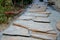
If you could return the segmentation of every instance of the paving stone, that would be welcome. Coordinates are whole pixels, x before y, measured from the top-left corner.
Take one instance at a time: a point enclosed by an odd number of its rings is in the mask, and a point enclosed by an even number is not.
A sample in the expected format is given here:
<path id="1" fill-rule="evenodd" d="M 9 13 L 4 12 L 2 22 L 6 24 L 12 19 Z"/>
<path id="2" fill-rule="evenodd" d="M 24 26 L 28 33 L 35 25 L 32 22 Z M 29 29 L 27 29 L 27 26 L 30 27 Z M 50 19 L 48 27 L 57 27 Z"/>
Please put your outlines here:
<path id="1" fill-rule="evenodd" d="M 54 30 L 49 23 L 38 23 L 31 21 L 26 21 L 22 20 L 18 20 L 14 22 L 15 25 L 19 25 L 31 30 L 37 31 L 41 31 L 46 32 L 52 30 Z"/>
<path id="2" fill-rule="evenodd" d="M 38 11 L 42 12 L 46 10 L 47 6 L 46 8 L 46 5 L 43 5 L 33 4 L 31 8 L 29 9 L 33 9 L 29 11 Z M 37 10 L 34 10 L 35 9 Z M 39 11 L 39 9 L 40 9 L 40 10 Z"/>
<path id="3" fill-rule="evenodd" d="M 28 37 L 24 37 L 12 36 L 3 36 L 1 40 L 43 40 L 41 39 L 32 38 Z"/>
<path id="4" fill-rule="evenodd" d="M 3 31 L 3 34 L 6 35 L 14 35 L 21 36 L 19 35 L 26 36 L 30 36 L 30 34 L 29 34 L 27 29 L 20 27 L 12 25 L 10 27 Z"/>
<path id="5" fill-rule="evenodd" d="M 32 13 L 43 14 L 52 14 L 48 11 L 44 11 L 46 12 L 29 12 Z"/>
<path id="6" fill-rule="evenodd" d="M 48 40 L 46 39 L 51 40 L 56 40 L 57 35 L 50 34 L 44 33 L 40 33 L 42 32 L 38 33 L 40 32 L 31 32 L 31 36 L 33 37 L 45 39 Z"/>
<path id="7" fill-rule="evenodd" d="M 49 18 L 43 17 L 34 17 L 36 18 L 32 19 L 33 21 L 45 23 L 50 23 L 50 22 Z"/>
<path id="8" fill-rule="evenodd" d="M 28 11 L 30 11 L 35 12 L 33 11 L 39 12 L 43 12 L 47 9 L 46 8 L 45 6 L 36 6 L 38 7 L 33 8 L 35 7 L 30 8 Z"/>
<path id="9" fill-rule="evenodd" d="M 49 23 L 32 23 L 29 27 L 30 30 L 35 31 L 39 31 L 46 32 L 52 30 L 54 30 Z"/>
<path id="10" fill-rule="evenodd" d="M 21 27 L 21 25 L 23 29 L 24 28 L 28 29 L 30 27 L 27 27 L 31 25 L 29 24 L 32 24 L 33 21 L 29 21 L 23 20 L 17 20 L 12 23 L 15 25 Z"/>
<path id="11" fill-rule="evenodd" d="M 21 16 L 16 19 L 26 20 L 30 20 L 34 18 L 33 16 Z"/>
<path id="12" fill-rule="evenodd" d="M 30 13 L 28 12 L 23 15 L 29 16 L 33 16 L 44 17 L 48 17 L 50 15 L 46 14 L 42 14 L 36 13 Z"/>

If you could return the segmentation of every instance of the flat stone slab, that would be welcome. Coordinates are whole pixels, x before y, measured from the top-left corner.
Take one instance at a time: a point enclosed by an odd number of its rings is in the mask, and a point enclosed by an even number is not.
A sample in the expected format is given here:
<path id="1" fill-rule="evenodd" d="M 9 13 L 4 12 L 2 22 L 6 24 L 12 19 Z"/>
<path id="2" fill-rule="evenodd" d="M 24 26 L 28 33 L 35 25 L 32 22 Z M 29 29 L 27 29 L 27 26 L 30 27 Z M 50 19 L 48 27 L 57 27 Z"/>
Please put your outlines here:
<path id="1" fill-rule="evenodd" d="M 27 26 L 31 26 L 29 25 L 33 23 L 33 21 L 29 21 L 23 20 L 17 20 L 13 22 L 14 25 L 24 28 L 28 29 L 29 27 Z"/>
<path id="2" fill-rule="evenodd" d="M 42 14 L 52 14 L 48 11 L 42 12 L 32 12 L 32 11 L 29 13 L 33 13 Z"/>
<path id="3" fill-rule="evenodd" d="M 29 27 L 30 30 L 35 31 L 39 31 L 46 32 L 52 30 L 54 30 L 50 24 L 48 23 L 38 23 L 34 22 L 36 23 L 32 23 Z"/>
<path id="4" fill-rule="evenodd" d="M 57 32 L 54 30 L 50 30 L 52 31 L 49 31 L 46 33 L 53 34 L 57 35 Z"/>
<path id="5" fill-rule="evenodd" d="M 30 36 L 30 34 L 29 34 L 27 29 L 20 27 L 12 25 L 10 27 L 3 31 L 3 34 L 6 35 L 12 35 L 21 36 L 19 35 L 24 36 Z"/>
<path id="6" fill-rule="evenodd" d="M 33 9 L 34 8 L 36 8 L 47 7 L 46 5 L 37 4 L 33 4 L 28 7 Z"/>
<path id="7" fill-rule="evenodd" d="M 42 8 L 31 8 L 27 11 L 32 12 L 30 11 L 35 12 L 43 12 L 47 9 L 44 7 L 40 7 Z"/>
<path id="8" fill-rule="evenodd" d="M 57 35 L 50 34 L 38 32 L 31 32 L 31 36 L 33 37 L 40 38 L 48 40 L 56 40 Z"/>
<path id="9" fill-rule="evenodd" d="M 33 16 L 44 17 L 48 17 L 50 15 L 46 14 L 45 14 L 33 13 L 26 12 L 24 15 L 29 16 Z"/>
<path id="10" fill-rule="evenodd" d="M 49 18 L 45 17 L 34 17 L 36 18 L 32 19 L 33 21 L 45 23 L 50 23 L 50 22 Z"/>
<path id="11" fill-rule="evenodd" d="M 16 19 L 26 20 L 30 20 L 34 18 L 33 16 L 23 16 L 23 15 L 19 17 Z"/>
<path id="12" fill-rule="evenodd" d="M 3 40 L 43 40 L 41 39 L 32 38 L 28 37 L 24 37 L 12 36 L 4 36 L 0 39 Z"/>
<path id="13" fill-rule="evenodd" d="M 27 11 L 31 11 L 42 12 L 46 11 L 46 8 L 48 7 L 44 6 L 34 5 Z"/>
<path id="14" fill-rule="evenodd" d="M 46 32 L 52 30 L 54 30 L 49 23 L 39 23 L 31 21 L 18 20 L 16 21 L 12 24 L 22 26 L 24 28 L 25 28 L 35 31 L 41 31 Z"/>

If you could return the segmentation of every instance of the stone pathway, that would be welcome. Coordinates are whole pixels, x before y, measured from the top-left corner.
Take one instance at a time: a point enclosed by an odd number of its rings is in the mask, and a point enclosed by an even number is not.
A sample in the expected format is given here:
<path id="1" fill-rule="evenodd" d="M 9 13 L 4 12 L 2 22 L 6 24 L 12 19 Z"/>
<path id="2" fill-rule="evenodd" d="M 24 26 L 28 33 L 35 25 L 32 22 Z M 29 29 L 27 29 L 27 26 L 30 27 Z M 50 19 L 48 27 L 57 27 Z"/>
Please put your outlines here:
<path id="1" fill-rule="evenodd" d="M 56 24 L 58 20 L 59 22 L 60 18 L 60 13 L 59 12 L 55 10 L 50 7 L 48 7 L 46 11 L 52 12 L 51 13 L 50 17 L 48 17 L 51 21 L 51 23 L 50 23 L 52 26 L 58 33 L 59 35 L 59 32 L 56 28 Z M 2 33 L 0 33 L 0 39 L 2 37 Z M 59 36 L 58 34 L 59 37 L 56 39 L 60 40 L 60 34 Z"/>

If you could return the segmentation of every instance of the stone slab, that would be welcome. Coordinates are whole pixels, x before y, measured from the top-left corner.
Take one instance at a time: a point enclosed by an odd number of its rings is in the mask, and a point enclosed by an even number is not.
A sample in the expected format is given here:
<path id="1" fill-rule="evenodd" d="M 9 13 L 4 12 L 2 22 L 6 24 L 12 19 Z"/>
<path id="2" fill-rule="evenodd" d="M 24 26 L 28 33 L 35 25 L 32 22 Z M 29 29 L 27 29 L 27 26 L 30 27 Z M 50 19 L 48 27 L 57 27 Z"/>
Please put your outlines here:
<path id="1" fill-rule="evenodd" d="M 32 12 L 33 11 L 29 12 L 32 13 L 43 14 L 51 14 L 51 13 L 47 11 L 43 12 Z"/>
<path id="2" fill-rule="evenodd" d="M 43 17 L 36 17 L 32 19 L 33 21 L 40 22 L 46 23 L 50 23 L 50 22 L 49 18 Z"/>
<path id="3" fill-rule="evenodd" d="M 13 22 L 13 26 L 14 25 L 24 28 L 28 29 L 29 28 L 28 25 L 29 27 L 31 23 L 32 25 L 33 21 L 29 21 L 23 20 L 17 20 Z"/>
<path id="4" fill-rule="evenodd" d="M 35 31 L 39 31 L 46 32 L 52 30 L 54 30 L 50 24 L 48 23 L 38 23 L 34 22 L 36 23 L 32 23 L 29 27 L 30 30 Z"/>
<path id="5" fill-rule="evenodd" d="M 30 34 L 29 34 L 27 29 L 20 27 L 13 25 L 10 26 L 10 27 L 3 31 L 3 34 L 6 35 L 14 35 L 21 36 L 19 35 L 26 36 L 30 36 Z"/>
<path id="6" fill-rule="evenodd" d="M 48 40 L 56 40 L 57 35 L 49 34 L 43 33 L 39 32 L 41 33 L 35 32 L 31 32 L 31 36 L 33 37 L 40 38 Z"/>
<path id="7" fill-rule="evenodd" d="M 0 39 L 3 40 L 43 40 L 41 39 L 32 38 L 28 37 L 24 37 L 12 36 L 4 36 Z"/>
<path id="8" fill-rule="evenodd" d="M 46 14 L 42 14 L 36 13 L 30 13 L 28 12 L 23 15 L 29 16 L 33 16 L 44 17 L 48 17 L 50 15 Z"/>
<path id="9" fill-rule="evenodd" d="M 19 17 L 16 19 L 26 20 L 30 20 L 34 18 L 33 16 L 23 16 L 23 15 Z"/>
<path id="10" fill-rule="evenodd" d="M 46 11 L 47 6 L 46 8 L 46 6 L 35 5 L 31 7 L 28 11 L 31 11 L 42 12 Z"/>
<path id="11" fill-rule="evenodd" d="M 21 27 L 26 28 L 30 30 L 37 31 L 41 31 L 46 32 L 52 30 L 54 30 L 50 24 L 51 23 L 38 23 L 31 21 L 18 20 L 16 21 L 12 24 L 23 26 Z"/>

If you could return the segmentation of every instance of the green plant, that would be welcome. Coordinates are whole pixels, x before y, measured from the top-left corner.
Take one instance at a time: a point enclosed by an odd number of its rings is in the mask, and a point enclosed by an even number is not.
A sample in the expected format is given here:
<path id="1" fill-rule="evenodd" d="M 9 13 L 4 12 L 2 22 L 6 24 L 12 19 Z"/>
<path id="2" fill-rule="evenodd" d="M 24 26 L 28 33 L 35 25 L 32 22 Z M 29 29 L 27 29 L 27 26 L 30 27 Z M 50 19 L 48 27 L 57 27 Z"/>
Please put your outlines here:
<path id="1" fill-rule="evenodd" d="M 26 4 L 31 4 L 32 2 L 32 0 L 23 0 L 23 4 L 28 5 Z"/>
<path id="2" fill-rule="evenodd" d="M 7 22 L 7 18 L 4 13 L 5 12 L 4 7 L 0 6 L 0 23 L 4 23 Z"/>
<path id="3" fill-rule="evenodd" d="M 6 18 L 5 14 L 0 14 L 0 23 L 6 23 L 7 21 L 7 16 Z"/>
<path id="4" fill-rule="evenodd" d="M 15 6 L 12 4 L 12 0 L 0 0 L 0 23 L 4 23 L 8 22 L 9 18 L 9 17 L 13 17 L 15 15 L 11 14 L 13 15 L 6 15 L 5 12 L 11 11 L 17 9 L 13 7 Z M 23 5 L 26 5 L 33 3 L 32 2 L 32 0 L 23 0 Z M 20 5 L 22 5 L 22 0 L 18 0 L 17 4 Z M 27 6 L 25 6 L 25 7 L 26 7 Z"/>
<path id="5" fill-rule="evenodd" d="M 2 4 L 2 3 L 7 0 L 0 0 L 0 23 L 4 23 L 8 22 L 7 16 L 5 15 L 5 11 L 9 10 L 7 11 L 11 10 L 11 6 L 9 9 L 9 7 L 5 7 L 7 6 Z M 9 5 L 12 6 L 10 4 L 6 4 L 9 6 Z M 6 2 L 9 3 L 11 2 Z"/>

